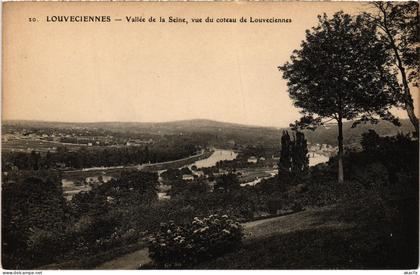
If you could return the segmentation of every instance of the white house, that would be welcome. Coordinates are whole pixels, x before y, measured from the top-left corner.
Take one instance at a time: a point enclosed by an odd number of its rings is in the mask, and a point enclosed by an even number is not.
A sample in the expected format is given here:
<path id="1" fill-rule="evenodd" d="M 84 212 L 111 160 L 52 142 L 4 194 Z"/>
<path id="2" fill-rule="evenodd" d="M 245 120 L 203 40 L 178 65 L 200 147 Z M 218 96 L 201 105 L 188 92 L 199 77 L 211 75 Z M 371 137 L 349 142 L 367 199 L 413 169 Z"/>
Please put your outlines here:
<path id="1" fill-rule="evenodd" d="M 193 180 L 194 178 L 194 176 L 192 175 L 184 174 L 182 177 L 183 180 Z"/>
<path id="2" fill-rule="evenodd" d="M 258 159 L 254 156 L 252 156 L 248 158 L 247 162 L 250 163 L 257 163 Z"/>

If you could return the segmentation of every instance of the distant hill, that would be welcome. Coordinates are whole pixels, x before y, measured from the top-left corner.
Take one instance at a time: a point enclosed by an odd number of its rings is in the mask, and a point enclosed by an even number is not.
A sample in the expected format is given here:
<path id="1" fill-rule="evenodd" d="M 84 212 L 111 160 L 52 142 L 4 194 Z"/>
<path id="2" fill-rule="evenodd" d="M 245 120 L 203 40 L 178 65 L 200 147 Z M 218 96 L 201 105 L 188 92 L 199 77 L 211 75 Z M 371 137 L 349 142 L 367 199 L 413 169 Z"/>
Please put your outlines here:
<path id="1" fill-rule="evenodd" d="M 267 127 L 247 125 L 234 123 L 222 122 L 212 120 L 200 119 L 193 119 L 191 120 L 185 120 L 165 122 L 89 122 L 85 123 L 71 122 L 57 122 L 47 121 L 25 120 L 10 120 L 2 122 L 5 125 L 11 125 L 27 127 L 40 127 L 63 128 L 90 128 L 113 129 L 135 130 L 142 129 L 151 129 L 152 131 L 157 129 L 168 130 L 173 129 L 191 131 L 195 131 L 198 129 L 203 129 L 205 130 L 215 128 L 230 129 L 257 128 L 276 129 L 273 127 Z"/>
<path id="2" fill-rule="evenodd" d="M 3 122 L 3 127 L 16 127 L 25 128 L 28 130 L 38 128 L 63 129 L 71 129 L 78 130 L 89 129 L 91 130 L 98 129 L 121 133 L 145 134 L 162 136 L 167 135 L 175 135 L 188 134 L 192 135 L 197 139 L 206 140 L 208 144 L 215 146 L 220 146 L 229 143 L 235 143 L 243 145 L 256 145 L 277 146 L 281 132 L 277 129 L 272 127 L 266 127 L 254 126 L 200 119 L 187 120 L 168 122 L 151 123 L 147 122 L 102 122 L 86 123 L 31 121 L 7 121 Z"/>
<path id="3" fill-rule="evenodd" d="M 209 138 L 213 141 L 225 142 L 231 140 L 241 144 L 263 144 L 275 146 L 280 143 L 280 137 L 283 130 L 291 130 L 288 128 L 281 128 L 254 126 L 201 119 L 195 119 L 193 120 L 187 120 L 168 122 L 151 123 L 147 122 L 100 122 L 88 123 L 29 121 L 20 120 L 4 121 L 2 126 L 13 126 L 29 128 L 54 128 L 77 129 L 102 129 L 117 132 L 124 132 L 143 133 L 159 135 L 170 135 L 184 133 L 194 133 L 207 134 Z M 382 121 L 377 124 L 360 124 L 355 128 L 351 128 L 351 122 L 344 122 L 344 144 L 359 143 L 361 134 L 371 129 L 375 130 L 379 135 L 394 135 L 399 132 L 408 133 L 415 130 L 408 120 L 401 120 L 402 126 L 398 127 L 389 122 Z M 337 125 L 327 127 L 320 127 L 314 131 L 306 130 L 304 132 L 308 142 L 336 145 L 337 141 Z"/>
<path id="4" fill-rule="evenodd" d="M 370 129 L 374 130 L 381 136 L 389 136 L 398 134 L 400 132 L 405 134 L 414 131 L 414 128 L 408 119 L 400 121 L 402 125 L 398 127 L 387 121 L 381 121 L 377 124 L 360 124 L 355 128 L 351 128 L 352 122 L 345 122 L 343 125 L 344 144 L 347 145 L 357 143 L 359 143 L 361 138 L 362 133 L 366 132 Z M 315 131 L 305 130 L 304 132 L 308 142 L 315 143 L 337 145 L 337 134 L 338 130 L 336 125 L 328 127 L 318 127 Z"/>

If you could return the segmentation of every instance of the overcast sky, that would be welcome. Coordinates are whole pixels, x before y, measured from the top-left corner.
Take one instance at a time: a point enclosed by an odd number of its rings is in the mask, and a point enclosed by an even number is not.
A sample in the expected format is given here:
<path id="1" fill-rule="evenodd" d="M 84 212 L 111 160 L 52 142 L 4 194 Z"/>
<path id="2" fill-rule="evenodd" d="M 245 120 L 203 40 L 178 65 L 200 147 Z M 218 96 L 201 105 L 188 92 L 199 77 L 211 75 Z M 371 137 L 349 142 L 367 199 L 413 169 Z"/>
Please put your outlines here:
<path id="1" fill-rule="evenodd" d="M 306 30 L 317 23 L 317 14 L 324 12 L 331 14 L 341 9 L 353 13 L 364 9 L 367 4 L 353 3 L 304 3 L 183 3 L 163 4 L 145 3 L 78 3 L 22 3 L 12 4 L 4 8 L 4 34 L 3 119 L 27 119 L 82 122 L 101 121 L 129 121 L 152 122 L 200 118 L 267 126 L 285 126 L 300 117 L 288 96 L 286 84 L 277 68 L 288 60 L 293 49 L 298 48 Z M 125 23 L 125 16 L 160 17 L 176 16 L 185 18 L 198 17 L 264 17 L 291 18 L 293 23 L 273 24 L 173 24 Z M 47 23 L 45 17 L 55 15 L 109 15 L 113 18 L 122 18 L 123 22 L 101 23 Z M 37 17 L 38 23 L 28 23 L 28 17 Z"/>

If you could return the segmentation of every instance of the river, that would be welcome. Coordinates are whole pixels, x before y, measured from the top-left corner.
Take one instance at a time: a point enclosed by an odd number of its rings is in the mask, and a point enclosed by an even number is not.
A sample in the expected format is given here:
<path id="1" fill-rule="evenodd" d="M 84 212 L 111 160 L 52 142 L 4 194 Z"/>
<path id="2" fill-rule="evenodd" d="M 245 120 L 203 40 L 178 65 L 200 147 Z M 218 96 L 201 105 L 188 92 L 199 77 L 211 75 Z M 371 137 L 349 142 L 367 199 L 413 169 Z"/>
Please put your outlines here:
<path id="1" fill-rule="evenodd" d="M 309 155 L 309 166 L 314 166 L 318 164 L 328 162 L 329 158 L 329 157 L 324 155 L 312 152 L 310 152 Z"/>
<path id="2" fill-rule="evenodd" d="M 210 155 L 210 157 L 196 161 L 192 164 L 187 166 L 190 168 L 195 165 L 197 168 L 204 168 L 211 167 L 215 166 L 217 162 L 226 160 L 228 161 L 236 159 L 236 158 L 238 154 L 232 150 L 218 149 L 214 149 L 214 151 L 212 155 Z"/>

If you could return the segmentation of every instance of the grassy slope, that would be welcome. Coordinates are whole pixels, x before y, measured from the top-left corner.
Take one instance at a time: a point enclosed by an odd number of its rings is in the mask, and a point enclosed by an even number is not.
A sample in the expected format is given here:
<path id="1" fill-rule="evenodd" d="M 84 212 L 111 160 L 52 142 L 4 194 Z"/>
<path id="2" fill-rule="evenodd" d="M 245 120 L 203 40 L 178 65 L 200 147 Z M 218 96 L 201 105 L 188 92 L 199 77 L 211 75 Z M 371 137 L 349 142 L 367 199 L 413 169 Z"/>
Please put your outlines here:
<path id="1" fill-rule="evenodd" d="M 394 199 L 385 200 L 376 196 L 368 196 L 361 200 L 318 210 L 311 210 L 283 217 L 244 225 L 247 237 L 242 248 L 238 251 L 199 265 L 198 269 L 382 269 L 386 268 L 407 269 L 418 268 L 418 200 L 414 198 Z"/>

